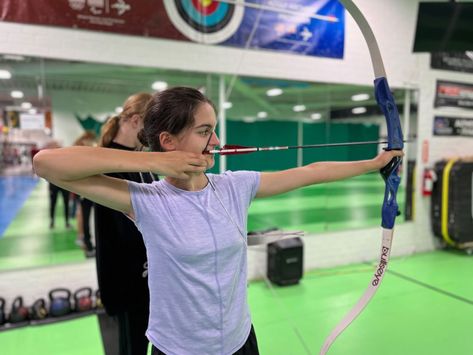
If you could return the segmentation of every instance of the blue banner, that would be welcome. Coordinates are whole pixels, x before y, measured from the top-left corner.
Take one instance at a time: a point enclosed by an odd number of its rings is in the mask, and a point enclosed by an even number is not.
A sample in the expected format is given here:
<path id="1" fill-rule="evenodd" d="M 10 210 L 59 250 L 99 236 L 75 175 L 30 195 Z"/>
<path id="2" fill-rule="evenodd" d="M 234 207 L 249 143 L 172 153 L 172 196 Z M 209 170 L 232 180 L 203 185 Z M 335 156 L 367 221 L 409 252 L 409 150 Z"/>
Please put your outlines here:
<path id="1" fill-rule="evenodd" d="M 235 33 L 229 39 L 219 44 L 224 45 L 254 49 L 265 49 L 306 55 L 336 58 L 343 58 L 344 50 L 344 8 L 338 0 L 294 0 L 290 1 L 280 0 L 247 0 L 242 21 Z"/>

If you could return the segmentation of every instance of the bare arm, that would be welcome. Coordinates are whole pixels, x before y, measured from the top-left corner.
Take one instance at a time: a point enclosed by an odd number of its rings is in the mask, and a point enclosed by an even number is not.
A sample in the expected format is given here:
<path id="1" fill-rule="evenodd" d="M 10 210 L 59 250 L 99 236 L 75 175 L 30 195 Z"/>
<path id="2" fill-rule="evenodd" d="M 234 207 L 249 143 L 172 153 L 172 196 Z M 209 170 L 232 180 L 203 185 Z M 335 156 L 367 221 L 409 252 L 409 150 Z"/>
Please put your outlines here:
<path id="1" fill-rule="evenodd" d="M 192 153 L 178 151 L 162 153 L 158 152 L 135 152 L 122 150 L 94 147 L 77 146 L 73 147 L 43 150 L 36 154 L 33 161 L 35 172 L 40 176 L 54 184 L 76 193 L 86 198 L 103 205 L 129 214 L 133 213 L 127 184 L 125 180 L 109 177 L 102 174 L 114 172 L 152 172 L 178 178 L 186 178 L 191 174 L 204 171 L 207 167 L 205 158 L 201 155 Z"/>
<path id="2" fill-rule="evenodd" d="M 389 163 L 394 156 L 402 156 L 402 151 L 388 151 L 380 153 L 375 159 L 350 162 L 317 162 L 301 167 L 275 172 L 262 173 L 260 185 L 256 197 L 266 197 L 287 192 L 301 187 L 319 183 L 335 181 L 359 175 L 380 169 Z"/>

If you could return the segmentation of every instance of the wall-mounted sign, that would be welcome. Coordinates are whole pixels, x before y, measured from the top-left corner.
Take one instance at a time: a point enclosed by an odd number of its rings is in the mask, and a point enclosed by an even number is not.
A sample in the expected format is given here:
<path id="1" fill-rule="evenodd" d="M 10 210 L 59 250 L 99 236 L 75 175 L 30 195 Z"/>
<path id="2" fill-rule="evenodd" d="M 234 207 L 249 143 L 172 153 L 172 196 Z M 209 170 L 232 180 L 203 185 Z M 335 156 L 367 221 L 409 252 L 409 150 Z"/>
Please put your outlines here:
<path id="1" fill-rule="evenodd" d="M 45 122 L 45 114 L 43 113 L 37 113 L 33 114 L 27 113 L 20 113 L 19 118 L 20 124 L 20 128 L 23 129 L 43 129 L 46 127 Z"/>
<path id="2" fill-rule="evenodd" d="M 335 58 L 343 58 L 344 48 L 344 9 L 338 0 L 248 0 L 242 1 L 228 0 L 63 0 L 0 0 L 0 20 L 5 21 L 72 28 L 160 38 L 253 49 L 263 49 L 308 55 Z"/>
<path id="3" fill-rule="evenodd" d="M 433 135 L 438 136 L 464 136 L 473 137 L 473 118 L 462 118 L 454 117 L 436 116 L 434 119 Z"/>
<path id="4" fill-rule="evenodd" d="M 454 107 L 469 108 L 473 108 L 473 84 L 463 83 L 444 81 L 437 81 L 436 89 L 436 93 L 434 105 L 436 107 L 447 106 Z"/>
<path id="5" fill-rule="evenodd" d="M 431 53 L 431 68 L 436 69 L 447 70 L 451 71 L 473 73 L 473 51 L 468 51 L 466 52 L 437 52 Z"/>

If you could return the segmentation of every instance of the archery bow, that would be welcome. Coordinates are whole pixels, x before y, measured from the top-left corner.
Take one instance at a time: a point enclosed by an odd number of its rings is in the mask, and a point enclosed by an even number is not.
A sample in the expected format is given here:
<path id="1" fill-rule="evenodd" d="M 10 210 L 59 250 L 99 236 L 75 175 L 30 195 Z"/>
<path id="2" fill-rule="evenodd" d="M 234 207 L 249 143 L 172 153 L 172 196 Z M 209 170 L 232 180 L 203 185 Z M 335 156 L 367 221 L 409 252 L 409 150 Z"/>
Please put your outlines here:
<path id="1" fill-rule="evenodd" d="M 400 180 L 398 170 L 402 160 L 402 157 L 395 157 L 380 172 L 385 182 L 385 191 L 382 209 L 382 226 L 383 230 L 382 237 L 381 253 L 378 265 L 369 285 L 365 292 L 356 304 L 332 331 L 325 341 L 319 354 L 324 355 L 336 339 L 362 311 L 375 294 L 385 274 L 390 255 L 395 219 L 399 212 L 396 196 Z M 339 0 L 353 18 L 359 27 L 367 43 L 375 76 L 374 84 L 376 99 L 386 118 L 388 134 L 388 145 L 386 150 L 403 150 L 403 138 L 398 111 L 387 81 L 384 66 L 381 55 L 375 36 L 367 21 L 361 12 L 351 0 Z"/>

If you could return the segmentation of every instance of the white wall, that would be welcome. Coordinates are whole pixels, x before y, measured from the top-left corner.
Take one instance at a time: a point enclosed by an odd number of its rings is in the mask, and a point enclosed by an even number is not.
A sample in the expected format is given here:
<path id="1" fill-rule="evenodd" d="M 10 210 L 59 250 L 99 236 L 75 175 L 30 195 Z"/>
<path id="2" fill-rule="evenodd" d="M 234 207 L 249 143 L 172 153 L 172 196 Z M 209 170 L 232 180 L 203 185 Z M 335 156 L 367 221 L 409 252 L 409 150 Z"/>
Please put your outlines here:
<path id="1" fill-rule="evenodd" d="M 139 37 L 126 36 L 86 31 L 23 25 L 8 23 L 0 23 L 2 38 L 0 42 L 0 53 L 7 53 L 86 61 L 231 74 L 237 73 L 242 75 L 322 82 L 368 84 L 372 82 L 373 75 L 367 47 L 358 28 L 351 17 L 347 15 L 346 28 L 345 59 L 339 60 L 300 56 L 261 51 L 245 51 L 237 49 Z M 433 71 L 429 69 L 429 56 L 425 54 L 412 54 L 418 0 L 355 0 L 356 3 L 367 18 L 377 38 L 385 63 L 387 74 L 392 87 L 416 88 L 420 89 L 418 123 L 419 142 L 427 138 L 431 143 L 431 159 L 446 155 L 462 153 L 467 149 L 472 152 L 473 144 L 469 139 L 433 139 L 432 134 L 433 101 L 436 78 L 473 82 L 473 75 Z M 308 236 L 305 240 L 305 268 L 322 267 L 371 260 L 377 256 L 380 242 L 380 228 L 376 228 Z M 417 144 L 418 163 L 416 221 L 397 225 L 394 242 L 393 255 L 404 255 L 416 251 L 430 250 L 434 248 L 434 242 L 431 234 L 428 210 L 429 200 L 421 197 L 419 192 L 420 176 L 423 167 L 420 157 L 422 144 Z M 259 252 L 250 252 L 250 277 L 260 277 L 259 271 L 266 261 Z M 65 129 L 60 122 L 56 122 L 57 130 Z"/>
<path id="2" fill-rule="evenodd" d="M 121 105 L 128 96 L 123 94 L 113 94 L 81 92 L 63 90 L 63 91 L 54 90 L 47 93 L 52 97 L 53 137 L 58 137 L 63 146 L 70 146 L 83 132 L 83 128 L 74 116 L 78 114 L 82 119 L 90 115 L 99 120 L 103 121 L 108 117 L 113 114 L 116 107 Z"/>

